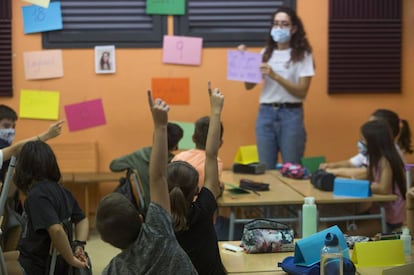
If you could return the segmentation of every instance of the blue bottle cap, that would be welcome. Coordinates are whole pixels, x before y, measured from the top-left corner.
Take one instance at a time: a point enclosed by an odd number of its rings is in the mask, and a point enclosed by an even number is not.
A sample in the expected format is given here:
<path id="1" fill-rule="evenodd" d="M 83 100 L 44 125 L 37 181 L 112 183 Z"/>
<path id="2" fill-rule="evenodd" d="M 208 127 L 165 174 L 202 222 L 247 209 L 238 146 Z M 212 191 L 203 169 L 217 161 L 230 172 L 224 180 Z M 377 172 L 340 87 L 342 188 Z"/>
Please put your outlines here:
<path id="1" fill-rule="evenodd" d="M 331 233 L 327 233 L 326 237 L 325 238 L 325 245 L 328 246 L 338 246 L 339 241 L 337 236 L 335 234 Z"/>

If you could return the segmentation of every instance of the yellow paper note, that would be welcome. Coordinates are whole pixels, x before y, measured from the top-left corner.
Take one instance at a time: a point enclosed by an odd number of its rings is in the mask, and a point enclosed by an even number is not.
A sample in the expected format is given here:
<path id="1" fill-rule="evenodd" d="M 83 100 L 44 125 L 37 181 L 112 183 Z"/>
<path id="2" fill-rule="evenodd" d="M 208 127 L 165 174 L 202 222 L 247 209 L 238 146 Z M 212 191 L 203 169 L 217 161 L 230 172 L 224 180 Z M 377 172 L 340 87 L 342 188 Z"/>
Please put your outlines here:
<path id="1" fill-rule="evenodd" d="M 20 118 L 43 119 L 57 120 L 59 116 L 59 99 L 60 93 L 56 91 L 50 91 L 28 90 L 21 90 L 20 99 L 20 110 L 19 114 Z"/>
<path id="2" fill-rule="evenodd" d="M 365 242 L 355 243 L 352 255 L 352 260 L 357 267 L 374 266 L 393 266 L 400 265 L 405 263 L 405 259 L 402 240 L 386 240 L 382 241 Z"/>
<path id="3" fill-rule="evenodd" d="M 235 157 L 234 162 L 237 163 L 246 165 L 247 164 L 255 163 L 259 162 L 258 154 L 256 145 L 250 145 L 246 146 L 240 146 Z"/>
<path id="4" fill-rule="evenodd" d="M 50 1 L 51 0 L 23 0 L 26 2 L 32 3 L 32 4 L 40 6 L 44 8 L 48 8 Z"/>

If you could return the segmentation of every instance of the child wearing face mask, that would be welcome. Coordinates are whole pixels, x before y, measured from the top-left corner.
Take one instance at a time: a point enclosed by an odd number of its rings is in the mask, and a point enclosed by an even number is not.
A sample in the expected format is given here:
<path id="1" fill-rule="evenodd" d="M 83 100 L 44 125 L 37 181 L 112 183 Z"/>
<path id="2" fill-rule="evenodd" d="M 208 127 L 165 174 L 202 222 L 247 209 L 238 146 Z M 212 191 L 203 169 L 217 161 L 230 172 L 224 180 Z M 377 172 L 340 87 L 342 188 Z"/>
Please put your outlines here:
<path id="1" fill-rule="evenodd" d="M 404 153 L 409 153 L 410 155 L 413 151 L 411 147 L 411 133 L 409 125 L 407 121 L 401 118 L 393 111 L 386 109 L 378 109 L 370 115 L 369 121 L 376 120 L 384 120 L 390 128 L 395 144 L 396 149 L 404 163 L 405 163 Z M 367 179 L 367 168 L 368 164 L 367 153 L 367 146 L 362 142 L 358 140 L 357 146 L 358 150 L 358 154 L 347 160 L 329 163 L 324 163 L 320 165 L 320 168 L 341 177 L 347 177 L 359 179 Z"/>
<path id="2" fill-rule="evenodd" d="M 396 148 L 392 134 L 386 122 L 382 120 L 374 120 L 366 122 L 361 128 L 362 141 L 367 147 L 367 157 L 369 161 L 367 169 L 368 178 L 371 183 L 371 190 L 373 194 L 377 194 L 386 195 L 393 194 L 397 196 L 397 200 L 390 202 L 382 203 L 385 209 L 388 232 L 392 232 L 398 229 L 404 224 L 406 216 L 405 207 L 406 183 L 404 164 Z M 377 210 L 374 204 L 370 210 L 371 212 Z"/>
<path id="3" fill-rule="evenodd" d="M 266 164 L 266 169 L 275 169 L 278 159 L 279 151 L 282 156 L 283 162 L 299 163 L 304 154 L 306 137 L 304 122 L 303 102 L 307 95 L 311 80 L 314 74 L 314 66 L 311 47 L 306 35 L 302 22 L 293 9 L 281 6 L 273 15 L 265 47 L 262 51 L 262 63 L 260 67 L 264 82 L 260 98 L 260 104 L 258 116 L 256 122 L 256 140 L 260 162 Z M 251 83 L 245 83 L 246 89 L 251 90 L 256 84 Z M 245 45 L 241 45 L 237 48 L 242 51 L 246 50 Z"/>
<path id="4" fill-rule="evenodd" d="M 18 118 L 17 113 L 10 107 L 0 103 L 0 150 L 11 145 L 14 139 L 15 135 L 15 130 L 16 122 Z M 2 168 L 0 171 L 0 180 L 3 181 L 8 167 L 8 162 L 4 162 Z"/>

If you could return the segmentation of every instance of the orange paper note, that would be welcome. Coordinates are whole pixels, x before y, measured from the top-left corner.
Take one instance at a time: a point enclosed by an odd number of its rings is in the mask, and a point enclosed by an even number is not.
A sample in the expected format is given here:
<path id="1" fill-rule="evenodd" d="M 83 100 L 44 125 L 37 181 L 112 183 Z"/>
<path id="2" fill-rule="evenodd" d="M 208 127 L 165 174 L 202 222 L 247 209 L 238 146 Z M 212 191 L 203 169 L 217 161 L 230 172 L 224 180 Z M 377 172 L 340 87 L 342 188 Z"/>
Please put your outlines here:
<path id="1" fill-rule="evenodd" d="M 152 90 L 153 98 L 160 98 L 167 102 L 168 104 L 173 105 L 189 105 L 189 78 L 152 78 Z"/>

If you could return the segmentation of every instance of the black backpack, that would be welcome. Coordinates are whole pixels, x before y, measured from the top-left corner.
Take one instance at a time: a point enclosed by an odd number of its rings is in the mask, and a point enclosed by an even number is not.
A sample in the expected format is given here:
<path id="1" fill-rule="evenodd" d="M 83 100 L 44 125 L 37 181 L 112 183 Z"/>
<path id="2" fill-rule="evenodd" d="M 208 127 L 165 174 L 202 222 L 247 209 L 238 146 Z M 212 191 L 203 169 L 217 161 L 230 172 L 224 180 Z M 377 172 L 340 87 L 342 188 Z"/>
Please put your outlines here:
<path id="1" fill-rule="evenodd" d="M 334 174 L 326 172 L 326 171 L 322 169 L 318 169 L 318 170 L 314 172 L 311 176 L 311 182 L 313 186 L 316 186 L 314 187 L 323 191 L 333 191 L 334 181 L 336 177 Z"/>

